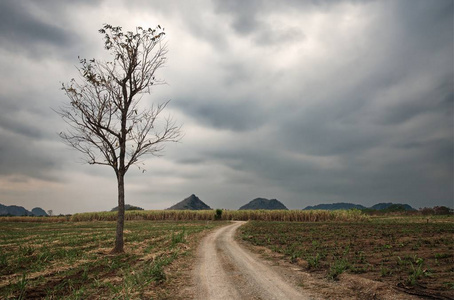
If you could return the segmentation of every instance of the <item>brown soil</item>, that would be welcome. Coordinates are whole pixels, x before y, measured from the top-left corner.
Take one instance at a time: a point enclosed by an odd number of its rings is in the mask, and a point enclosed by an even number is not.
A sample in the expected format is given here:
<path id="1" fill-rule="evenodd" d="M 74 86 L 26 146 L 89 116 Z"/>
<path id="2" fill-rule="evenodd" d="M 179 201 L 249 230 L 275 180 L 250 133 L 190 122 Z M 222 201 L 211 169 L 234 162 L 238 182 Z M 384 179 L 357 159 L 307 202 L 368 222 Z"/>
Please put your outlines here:
<path id="1" fill-rule="evenodd" d="M 365 294 L 372 299 L 387 299 L 386 293 L 399 298 L 415 296 L 431 299 L 454 299 L 454 259 L 452 235 L 453 231 L 453 223 L 446 222 L 438 224 L 424 223 L 375 223 L 302 223 L 298 224 L 280 223 L 261 223 L 251 229 L 242 228 L 243 234 L 241 238 L 255 245 L 264 245 L 265 247 L 251 248 L 262 252 L 276 260 L 282 260 L 297 270 L 323 282 L 334 281 L 326 279 L 335 261 L 345 260 L 349 266 L 341 275 L 334 278 L 341 285 L 357 292 L 356 299 L 364 299 Z M 314 258 L 317 254 L 321 255 L 317 266 L 310 266 L 306 258 Z"/>
<path id="2" fill-rule="evenodd" d="M 267 260 L 270 265 L 277 271 L 291 279 L 297 285 L 302 286 L 305 291 L 310 294 L 312 299 L 350 299 L 361 300 L 366 299 L 389 300 L 400 299 L 404 300 L 409 299 L 420 299 L 417 297 L 401 293 L 393 289 L 384 283 L 371 280 L 356 275 L 348 274 L 341 274 L 337 281 L 327 280 L 322 272 L 308 272 L 305 270 L 306 262 L 302 260 L 297 263 L 291 263 L 284 255 L 274 252 L 267 248 L 259 246 L 254 246 L 248 243 L 240 242 L 245 247 L 255 253 L 262 259 Z"/>

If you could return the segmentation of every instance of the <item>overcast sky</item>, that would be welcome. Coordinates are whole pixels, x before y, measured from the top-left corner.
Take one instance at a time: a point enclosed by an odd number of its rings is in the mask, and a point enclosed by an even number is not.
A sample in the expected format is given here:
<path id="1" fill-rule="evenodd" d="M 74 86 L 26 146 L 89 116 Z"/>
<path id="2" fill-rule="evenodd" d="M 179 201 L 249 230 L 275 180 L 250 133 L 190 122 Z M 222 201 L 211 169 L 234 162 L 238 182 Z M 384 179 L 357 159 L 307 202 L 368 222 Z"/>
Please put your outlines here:
<path id="1" fill-rule="evenodd" d="M 146 159 L 146 173 L 132 167 L 126 176 L 126 202 L 148 209 L 164 209 L 194 193 L 213 208 L 235 209 L 257 197 L 276 198 L 292 210 L 321 203 L 350 202 L 369 206 L 381 202 L 407 203 L 416 208 L 438 205 L 453 206 L 454 126 L 453 0 L 416 1 L 339 1 L 317 0 L 157 1 L 49 1 L 2 0 L 0 4 L 0 204 L 20 205 L 30 210 L 37 206 L 60 213 L 109 210 L 116 205 L 116 179 L 113 170 L 107 167 L 82 164 L 81 154 L 63 144 L 57 134 L 68 126 L 53 110 L 69 101 L 60 89 L 61 85 L 77 75 L 78 56 L 109 60 L 99 30 L 105 22 L 131 31 L 137 26 L 154 28 L 158 24 L 165 28 L 169 51 L 167 64 L 157 75 L 168 83 L 158 86 L 142 100 L 147 105 L 171 100 L 166 112 L 183 125 L 184 137 L 180 143 L 167 144 L 164 156 Z"/>

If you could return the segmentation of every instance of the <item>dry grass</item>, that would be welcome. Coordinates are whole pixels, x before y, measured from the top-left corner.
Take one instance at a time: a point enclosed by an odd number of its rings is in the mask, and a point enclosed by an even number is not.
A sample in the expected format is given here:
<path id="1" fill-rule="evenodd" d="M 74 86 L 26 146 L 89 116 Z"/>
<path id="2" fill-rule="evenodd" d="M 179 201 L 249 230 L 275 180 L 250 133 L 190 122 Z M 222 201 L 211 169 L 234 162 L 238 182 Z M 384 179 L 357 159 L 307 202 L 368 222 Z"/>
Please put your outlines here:
<path id="1" fill-rule="evenodd" d="M 175 260 L 189 255 L 204 232 L 225 223 L 221 222 L 192 221 L 166 222 L 130 221 L 125 224 L 125 245 L 126 253 L 117 255 L 110 254 L 115 238 L 115 222 L 102 222 L 68 222 L 56 223 L 0 222 L 0 299 L 145 299 L 156 298 L 167 285 L 168 278 L 174 278 L 175 274 L 167 271 Z"/>
<path id="2" fill-rule="evenodd" d="M 53 216 L 49 217 L 23 216 L 4 216 L 0 217 L 0 222 L 37 222 L 50 223 L 54 223 L 65 222 L 70 220 L 70 216 Z"/>
<path id="3" fill-rule="evenodd" d="M 238 220 L 245 221 L 249 220 L 272 221 L 307 222 L 345 221 L 366 221 L 370 218 L 358 210 L 339 210 L 335 211 L 317 210 L 311 210 L 307 211 L 301 210 L 239 210 L 237 211 L 223 210 L 221 220 Z M 175 221 L 193 221 L 203 220 L 208 221 L 215 220 L 215 210 L 196 211 L 186 210 L 148 210 L 146 211 L 126 211 L 125 216 L 125 220 L 145 220 L 162 221 L 166 220 Z M 116 220 L 117 212 L 97 212 L 95 213 L 82 213 L 76 214 L 71 217 L 71 221 L 77 222 L 82 221 L 112 221 Z"/>

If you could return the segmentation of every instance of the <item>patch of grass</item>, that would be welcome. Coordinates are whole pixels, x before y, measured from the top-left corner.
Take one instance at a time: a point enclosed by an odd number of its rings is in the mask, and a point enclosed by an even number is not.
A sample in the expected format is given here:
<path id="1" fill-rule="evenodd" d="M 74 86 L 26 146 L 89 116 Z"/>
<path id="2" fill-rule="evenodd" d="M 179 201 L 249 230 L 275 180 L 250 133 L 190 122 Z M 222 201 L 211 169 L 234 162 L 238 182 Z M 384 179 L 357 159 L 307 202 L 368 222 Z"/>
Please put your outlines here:
<path id="1" fill-rule="evenodd" d="M 308 263 L 308 269 L 318 269 L 320 265 L 321 256 L 318 252 L 315 256 L 308 256 L 307 255 L 306 260 Z"/>
<path id="2" fill-rule="evenodd" d="M 19 292 L 18 299 L 25 299 L 26 287 L 28 282 L 25 273 L 23 273 L 21 280 L 16 283 L 16 287 L 15 287 Z"/>
<path id="3" fill-rule="evenodd" d="M 407 283 L 411 285 L 415 285 L 418 281 L 425 273 L 423 269 L 423 265 L 424 261 L 422 258 L 416 258 L 416 256 L 413 262 L 410 261 L 410 270 L 409 275 L 407 281 Z"/>
<path id="4" fill-rule="evenodd" d="M 337 280 L 339 275 L 350 268 L 350 263 L 345 259 L 336 259 L 331 265 L 328 271 L 327 276 L 328 279 Z"/>
<path id="5" fill-rule="evenodd" d="M 451 253 L 436 253 L 434 257 L 437 259 L 443 259 L 452 257 L 454 255 Z"/>
<path id="6" fill-rule="evenodd" d="M 382 277 L 391 276 L 392 274 L 392 270 L 391 270 L 385 266 L 383 264 L 380 268 L 380 276 Z"/>
<path id="7" fill-rule="evenodd" d="M 180 232 L 175 234 L 175 232 L 172 232 L 171 241 L 171 247 L 173 247 L 177 244 L 185 242 L 185 234 L 186 236 L 185 228 L 182 228 L 184 229 Z"/>
<path id="8" fill-rule="evenodd" d="M 165 270 L 173 261 L 191 250 L 189 246 L 200 232 L 223 224 L 223 222 L 189 221 L 129 221 L 125 223 L 125 253 L 118 255 L 111 255 L 115 234 L 115 222 L 41 222 L 37 223 L 23 222 L 0 222 L 0 274 L 2 278 L 0 285 L 0 299 L 49 298 L 82 299 L 98 297 L 103 298 L 133 299 L 154 298 L 158 287 L 164 284 L 168 277 Z"/>
<path id="9" fill-rule="evenodd" d="M 454 282 L 444 282 L 443 284 L 446 288 L 450 289 L 454 289 Z"/>

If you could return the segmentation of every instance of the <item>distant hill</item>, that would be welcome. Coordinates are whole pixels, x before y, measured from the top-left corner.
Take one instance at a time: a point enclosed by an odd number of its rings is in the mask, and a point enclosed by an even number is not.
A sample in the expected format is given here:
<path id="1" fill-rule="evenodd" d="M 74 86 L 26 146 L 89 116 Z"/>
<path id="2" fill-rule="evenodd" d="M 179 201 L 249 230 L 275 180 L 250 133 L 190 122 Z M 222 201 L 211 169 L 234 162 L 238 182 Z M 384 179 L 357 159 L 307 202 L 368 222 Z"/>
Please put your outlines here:
<path id="1" fill-rule="evenodd" d="M 370 209 L 381 210 L 387 209 L 392 210 L 402 210 L 409 211 L 416 210 L 407 204 L 403 204 L 385 203 L 379 203 L 377 204 L 376 204 L 369 208 L 372 208 Z"/>
<path id="2" fill-rule="evenodd" d="M 340 202 L 342 203 L 325 204 L 321 204 L 313 206 L 308 206 L 302 210 L 332 210 L 351 209 L 363 209 L 367 208 L 363 206 L 358 204 L 346 203 Z"/>
<path id="3" fill-rule="evenodd" d="M 43 209 L 39 207 L 36 207 L 32 209 L 31 212 L 34 216 L 48 216 L 48 215 Z"/>
<path id="4" fill-rule="evenodd" d="M 407 204 L 382 203 L 376 204 L 369 208 L 358 204 L 348 203 L 335 203 L 331 204 L 320 204 L 313 206 L 308 206 L 302 210 L 329 210 L 352 209 L 356 209 L 365 210 L 363 209 L 372 210 L 383 210 L 400 211 L 404 210 L 407 211 L 416 210 Z"/>
<path id="5" fill-rule="evenodd" d="M 261 210 L 259 209 L 268 210 L 288 210 L 286 206 L 279 201 L 275 199 L 267 200 L 269 199 L 261 198 L 256 198 L 247 204 L 240 207 L 239 210 Z"/>
<path id="6" fill-rule="evenodd" d="M 143 208 L 136 206 L 135 206 L 129 204 L 125 204 L 125 208 L 126 212 L 128 210 L 144 210 Z M 112 207 L 111 211 L 118 211 L 118 206 L 113 208 Z"/>
<path id="7" fill-rule="evenodd" d="M 23 207 L 14 205 L 8 206 L 0 204 L 0 215 L 7 216 L 7 215 L 12 216 L 47 216 L 47 214 L 43 209 L 38 207 L 34 208 L 31 212 L 26 209 Z"/>
<path id="8" fill-rule="evenodd" d="M 198 198 L 196 195 L 192 194 L 192 195 L 176 204 L 167 209 L 168 210 L 211 210 L 211 208 Z"/>

